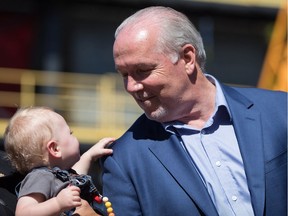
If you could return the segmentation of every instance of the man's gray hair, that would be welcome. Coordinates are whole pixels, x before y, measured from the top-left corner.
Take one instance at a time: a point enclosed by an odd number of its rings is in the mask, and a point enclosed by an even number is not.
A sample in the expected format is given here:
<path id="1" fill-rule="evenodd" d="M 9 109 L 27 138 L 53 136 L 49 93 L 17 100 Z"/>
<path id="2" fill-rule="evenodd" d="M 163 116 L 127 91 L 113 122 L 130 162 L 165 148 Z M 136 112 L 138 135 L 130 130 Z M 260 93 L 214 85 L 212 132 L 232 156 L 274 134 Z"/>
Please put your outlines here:
<path id="1" fill-rule="evenodd" d="M 140 10 L 124 20 L 116 30 L 115 35 L 115 39 L 120 31 L 127 26 L 142 25 L 140 24 L 144 21 L 146 24 L 149 20 L 158 27 L 159 32 L 158 43 L 159 47 L 158 48 L 161 53 L 168 53 L 171 57 L 172 62 L 175 63 L 179 60 L 179 52 L 182 46 L 186 44 L 191 44 L 195 48 L 196 54 L 196 60 L 204 73 L 204 69 L 206 61 L 206 55 L 201 35 L 200 34 L 190 20 L 184 14 L 177 11 L 173 9 L 168 7 L 156 6 L 152 6 Z"/>

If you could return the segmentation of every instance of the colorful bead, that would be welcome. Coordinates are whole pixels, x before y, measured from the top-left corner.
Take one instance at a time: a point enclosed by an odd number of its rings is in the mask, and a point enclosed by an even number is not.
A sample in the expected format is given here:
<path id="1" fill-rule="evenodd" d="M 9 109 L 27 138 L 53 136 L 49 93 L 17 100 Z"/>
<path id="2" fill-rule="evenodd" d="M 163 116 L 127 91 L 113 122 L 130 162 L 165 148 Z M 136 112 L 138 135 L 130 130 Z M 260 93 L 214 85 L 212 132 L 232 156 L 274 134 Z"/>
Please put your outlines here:
<path id="1" fill-rule="evenodd" d="M 105 202 L 105 204 L 106 208 L 107 208 L 112 206 L 111 202 L 107 202 L 109 201 Z"/>
<path id="2" fill-rule="evenodd" d="M 110 202 L 109 201 L 108 197 L 102 197 L 102 201 L 103 201 L 107 210 L 108 216 L 115 216 L 114 211 L 113 213 L 112 203 Z"/>
<path id="3" fill-rule="evenodd" d="M 102 198 L 103 202 L 105 202 L 109 201 L 108 197 L 104 197 Z"/>
<path id="4" fill-rule="evenodd" d="M 102 203 L 102 200 L 100 196 L 95 196 L 94 199 L 97 203 Z"/>
<path id="5" fill-rule="evenodd" d="M 110 213 L 114 212 L 113 211 L 113 209 L 114 208 L 111 207 L 107 208 L 107 212 Z"/>

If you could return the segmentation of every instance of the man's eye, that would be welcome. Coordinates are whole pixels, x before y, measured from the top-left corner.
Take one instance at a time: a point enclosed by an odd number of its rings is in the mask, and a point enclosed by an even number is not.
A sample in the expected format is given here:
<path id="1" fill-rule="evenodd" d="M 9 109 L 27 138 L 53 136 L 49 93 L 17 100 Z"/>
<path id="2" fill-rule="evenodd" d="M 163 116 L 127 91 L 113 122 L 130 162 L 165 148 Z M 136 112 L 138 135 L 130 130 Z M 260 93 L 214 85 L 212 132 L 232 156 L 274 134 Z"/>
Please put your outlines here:
<path id="1" fill-rule="evenodd" d="M 127 78 L 128 76 L 128 74 L 121 74 L 122 78 Z"/>
<path id="2" fill-rule="evenodd" d="M 146 78 L 147 77 L 151 74 L 152 70 L 148 69 L 138 69 L 135 74 L 136 74 L 136 76 L 142 79 Z"/>
<path id="3" fill-rule="evenodd" d="M 153 69 L 154 68 L 144 67 L 143 68 L 139 68 L 138 67 L 137 72 L 144 73 L 148 73 L 152 71 Z"/>
<path id="4" fill-rule="evenodd" d="M 124 78 L 128 76 L 128 73 L 120 72 L 122 71 L 116 71 Z"/>

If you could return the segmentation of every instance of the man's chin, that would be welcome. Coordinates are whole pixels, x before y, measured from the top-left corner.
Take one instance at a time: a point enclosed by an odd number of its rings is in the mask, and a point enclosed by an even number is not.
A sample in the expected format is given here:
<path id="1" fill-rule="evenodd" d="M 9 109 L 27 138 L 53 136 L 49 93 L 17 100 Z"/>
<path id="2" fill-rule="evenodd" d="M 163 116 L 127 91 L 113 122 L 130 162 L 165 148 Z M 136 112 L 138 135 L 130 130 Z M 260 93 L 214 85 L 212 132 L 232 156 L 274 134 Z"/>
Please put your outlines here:
<path id="1" fill-rule="evenodd" d="M 151 120 L 153 120 L 159 122 L 165 122 L 165 120 L 167 116 L 165 110 L 157 110 L 153 112 L 145 112 L 146 117 Z"/>

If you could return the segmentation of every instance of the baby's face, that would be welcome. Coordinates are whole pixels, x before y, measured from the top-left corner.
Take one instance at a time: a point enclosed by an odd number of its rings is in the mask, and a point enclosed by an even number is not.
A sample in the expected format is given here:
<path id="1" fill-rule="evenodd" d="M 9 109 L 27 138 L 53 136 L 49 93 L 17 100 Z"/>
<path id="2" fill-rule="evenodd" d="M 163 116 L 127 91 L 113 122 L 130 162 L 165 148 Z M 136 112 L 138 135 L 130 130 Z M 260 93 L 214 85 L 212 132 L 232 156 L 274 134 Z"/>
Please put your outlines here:
<path id="1" fill-rule="evenodd" d="M 66 166 L 60 168 L 67 169 L 68 169 L 72 167 L 80 158 L 80 154 L 79 143 L 77 139 L 72 133 L 64 118 L 60 115 L 56 113 L 53 116 L 53 120 L 55 128 L 54 133 L 54 139 L 56 139 L 58 146 L 60 152 L 61 150 L 62 162 L 63 162 L 62 166 Z"/>

